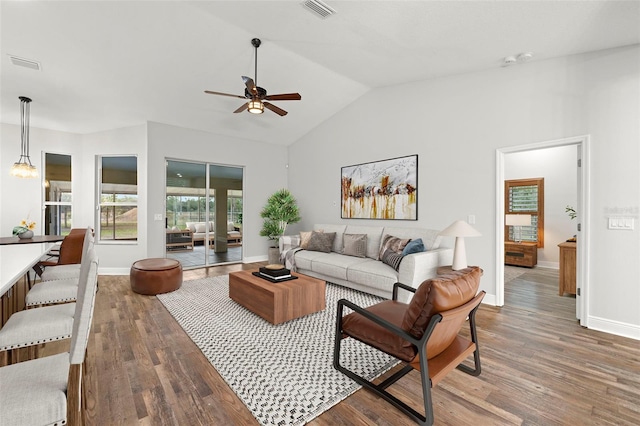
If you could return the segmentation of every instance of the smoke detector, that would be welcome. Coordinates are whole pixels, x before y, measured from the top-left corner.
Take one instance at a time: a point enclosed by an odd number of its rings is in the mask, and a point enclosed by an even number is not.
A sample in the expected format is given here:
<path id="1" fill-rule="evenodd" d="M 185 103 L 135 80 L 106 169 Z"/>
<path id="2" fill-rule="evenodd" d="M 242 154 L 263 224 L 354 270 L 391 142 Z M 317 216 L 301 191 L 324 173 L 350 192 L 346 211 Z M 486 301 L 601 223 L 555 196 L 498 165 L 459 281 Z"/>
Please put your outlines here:
<path id="1" fill-rule="evenodd" d="M 533 57 L 533 53 L 531 52 L 526 52 L 519 54 L 517 57 L 518 62 L 526 62 L 532 59 Z"/>
<path id="2" fill-rule="evenodd" d="M 505 67 L 516 63 L 517 62 L 517 58 L 514 56 L 509 55 L 511 56 L 507 56 L 503 59 L 503 63 L 502 66 Z"/>

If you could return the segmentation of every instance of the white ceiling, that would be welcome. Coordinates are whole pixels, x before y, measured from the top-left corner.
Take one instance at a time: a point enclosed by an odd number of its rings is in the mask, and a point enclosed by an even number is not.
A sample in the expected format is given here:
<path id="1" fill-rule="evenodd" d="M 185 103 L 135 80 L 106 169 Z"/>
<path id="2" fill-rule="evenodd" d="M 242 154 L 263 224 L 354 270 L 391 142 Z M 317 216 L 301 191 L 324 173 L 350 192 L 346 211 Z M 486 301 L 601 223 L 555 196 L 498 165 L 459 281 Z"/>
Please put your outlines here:
<path id="1" fill-rule="evenodd" d="M 0 81 L 0 122 L 19 124 L 19 96 L 31 96 L 31 126 L 84 134 L 155 121 L 233 137 L 289 145 L 373 88 L 501 67 L 504 56 L 532 51 L 536 60 L 640 43 L 640 1 L 324 1 L 338 13 L 323 20 L 303 8 L 299 1 L 66 1 L 0 1 L 1 68 Z M 242 75 L 254 76 L 253 36 L 264 41 L 258 52 L 258 83 L 271 94 L 299 92 L 303 100 L 272 102 L 290 113 L 283 118 L 269 111 L 259 116 L 231 113 L 244 102 L 240 99 L 203 94 L 204 89 L 243 95 Z M 41 72 L 12 65 L 8 54 L 41 62 Z"/>

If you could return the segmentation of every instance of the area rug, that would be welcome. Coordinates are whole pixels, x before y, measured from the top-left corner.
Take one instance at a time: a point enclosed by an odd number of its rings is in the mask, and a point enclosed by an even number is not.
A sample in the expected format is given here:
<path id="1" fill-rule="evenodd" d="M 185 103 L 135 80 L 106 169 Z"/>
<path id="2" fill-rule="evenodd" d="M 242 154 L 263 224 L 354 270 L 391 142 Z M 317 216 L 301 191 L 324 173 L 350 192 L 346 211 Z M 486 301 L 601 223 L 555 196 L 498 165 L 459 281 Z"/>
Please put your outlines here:
<path id="1" fill-rule="evenodd" d="M 371 295 L 328 283 L 326 289 L 326 310 L 274 326 L 228 298 L 228 275 L 184 282 L 179 290 L 157 296 L 261 425 L 301 425 L 313 419 L 360 388 L 355 382 L 334 369 L 332 364 L 337 300 L 344 298 L 365 307 L 383 300 Z M 352 339 L 345 339 L 342 348 L 341 364 L 370 380 L 379 376 L 397 363 L 395 359 Z"/>
<path id="2" fill-rule="evenodd" d="M 520 276 L 526 272 L 528 271 L 524 268 L 506 265 L 504 267 L 504 282 L 506 283 Z"/>

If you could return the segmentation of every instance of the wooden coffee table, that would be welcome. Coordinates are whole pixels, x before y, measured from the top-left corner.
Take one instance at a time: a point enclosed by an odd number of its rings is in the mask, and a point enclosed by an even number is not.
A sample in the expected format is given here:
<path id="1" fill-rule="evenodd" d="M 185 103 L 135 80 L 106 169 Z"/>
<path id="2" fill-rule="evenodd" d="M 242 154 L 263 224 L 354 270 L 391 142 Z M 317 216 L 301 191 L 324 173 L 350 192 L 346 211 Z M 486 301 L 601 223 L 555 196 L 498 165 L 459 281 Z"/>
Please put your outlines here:
<path id="1" fill-rule="evenodd" d="M 277 324 L 324 310 L 326 305 L 325 296 L 325 281 L 292 272 L 298 279 L 274 283 L 253 275 L 251 271 L 240 271 L 229 273 L 229 297 L 236 302 L 273 324 Z"/>

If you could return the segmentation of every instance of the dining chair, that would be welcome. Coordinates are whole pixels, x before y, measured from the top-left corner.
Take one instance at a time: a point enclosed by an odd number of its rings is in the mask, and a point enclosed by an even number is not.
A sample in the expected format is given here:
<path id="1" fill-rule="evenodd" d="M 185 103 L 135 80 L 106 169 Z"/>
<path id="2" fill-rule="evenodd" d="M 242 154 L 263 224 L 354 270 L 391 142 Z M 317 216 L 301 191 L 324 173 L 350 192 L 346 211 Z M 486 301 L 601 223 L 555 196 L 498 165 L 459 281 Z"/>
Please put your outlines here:
<path id="1" fill-rule="evenodd" d="M 72 335 L 72 327 L 74 319 L 78 314 L 78 302 L 27 309 L 12 314 L 0 331 L 0 348 L 2 352 L 4 364 L 19 361 L 20 355 L 18 349 L 25 348 L 31 348 L 33 353 L 28 356 L 36 355 L 38 345 L 58 340 L 69 339 Z M 81 268 L 81 273 L 78 286 L 77 299 L 89 290 L 95 293 L 97 285 L 97 276 L 98 260 L 92 248 L 87 254 Z M 9 351 L 11 355 L 9 360 Z"/>
<path id="2" fill-rule="evenodd" d="M 77 296 L 80 271 L 82 263 L 85 259 L 89 250 L 93 248 L 94 244 L 94 238 L 91 228 L 86 228 L 82 249 L 81 264 L 53 266 L 47 268 L 43 274 L 46 279 L 47 273 L 54 279 L 44 280 L 32 286 L 25 298 L 25 305 L 29 308 L 51 304 L 64 303 L 75 301 Z M 61 268 L 70 268 L 65 271 L 60 272 Z"/>
<path id="3" fill-rule="evenodd" d="M 69 352 L 54 355 L 14 364 L 0 368 L 0 408 L 0 425 L 84 425 L 84 408 L 86 389 L 85 377 L 86 373 L 85 359 L 95 303 L 98 261 L 91 249 L 91 265 L 87 278 L 87 285 L 81 287 L 73 316 L 70 348 Z"/>
<path id="4" fill-rule="evenodd" d="M 476 311 L 484 296 L 484 291 L 478 292 L 482 270 L 478 267 L 471 267 L 456 271 L 452 271 L 425 281 L 416 289 L 400 283 L 394 285 L 392 300 L 386 300 L 365 309 L 345 299 L 338 301 L 334 354 L 334 367 L 369 390 L 393 405 L 420 425 L 432 425 L 434 420 L 431 391 L 449 372 L 457 368 L 466 373 L 475 376 L 480 374 L 481 368 L 475 321 Z M 376 350 L 387 353 L 404 363 L 403 367 L 380 383 L 376 384 L 345 368 L 340 362 L 341 341 L 349 337 L 354 338 Z M 386 389 L 413 370 L 417 370 L 421 379 L 423 415 Z M 415 293 L 408 304 L 397 301 L 400 288 Z M 470 330 L 470 339 L 460 336 L 459 332 L 468 317 Z M 473 354 L 473 368 L 462 363 Z M 344 307 L 354 311 L 343 317 Z"/>
<path id="5" fill-rule="evenodd" d="M 40 277 L 40 281 L 46 281 L 58 279 L 73 278 L 77 278 L 83 253 L 86 253 L 88 242 L 85 237 L 89 234 L 93 236 L 92 228 L 72 228 L 67 236 L 63 240 L 59 249 L 59 254 L 56 260 L 49 258 L 45 260 L 41 260 L 34 268 L 36 275 Z"/>

